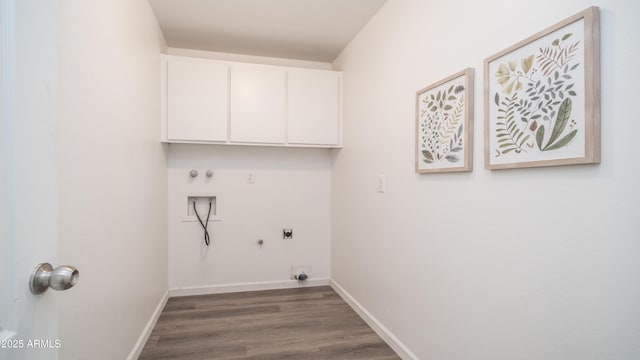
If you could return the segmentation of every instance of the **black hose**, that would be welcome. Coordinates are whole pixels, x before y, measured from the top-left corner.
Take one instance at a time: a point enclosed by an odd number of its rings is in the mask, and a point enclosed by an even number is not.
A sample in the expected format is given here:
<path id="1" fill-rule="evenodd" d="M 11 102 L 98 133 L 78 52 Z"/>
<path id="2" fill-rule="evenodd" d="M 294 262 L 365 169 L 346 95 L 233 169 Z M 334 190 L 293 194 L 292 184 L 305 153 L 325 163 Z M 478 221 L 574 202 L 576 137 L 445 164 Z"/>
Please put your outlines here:
<path id="1" fill-rule="evenodd" d="M 200 223 L 204 230 L 204 241 L 207 247 L 208 246 L 210 245 L 210 236 L 207 228 L 212 208 L 212 200 L 210 199 L 208 212 L 206 220 L 204 224 L 200 217 L 197 211 L 196 206 L 196 201 L 194 198 L 193 205 L 194 211 L 198 220 Z"/>

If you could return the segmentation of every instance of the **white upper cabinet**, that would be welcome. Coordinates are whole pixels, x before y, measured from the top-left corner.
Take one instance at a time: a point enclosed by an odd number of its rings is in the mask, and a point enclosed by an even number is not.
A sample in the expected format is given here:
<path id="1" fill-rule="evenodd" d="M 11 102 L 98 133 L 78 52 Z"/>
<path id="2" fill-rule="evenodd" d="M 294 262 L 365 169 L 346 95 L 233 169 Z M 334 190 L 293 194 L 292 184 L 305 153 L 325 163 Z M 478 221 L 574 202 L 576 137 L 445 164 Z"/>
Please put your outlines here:
<path id="1" fill-rule="evenodd" d="M 167 140 L 225 142 L 227 138 L 228 114 L 228 68 L 226 64 L 216 63 L 199 59 L 170 57 L 167 62 L 166 104 L 167 118 Z"/>
<path id="2" fill-rule="evenodd" d="M 341 146 L 342 110 L 342 73 L 334 71 L 253 64 L 167 55 L 162 55 L 162 115 L 161 140 L 165 142 L 284 146 L 333 148 Z"/>
<path id="3" fill-rule="evenodd" d="M 259 143 L 285 144 L 285 71 L 277 68 L 248 65 L 232 65 L 231 70 L 230 102 L 231 122 L 230 142 Z"/>
<path id="4" fill-rule="evenodd" d="M 339 73 L 327 71 L 303 71 L 293 70 L 288 72 L 287 112 L 288 116 L 288 144 L 322 145 L 333 146 L 339 145 L 340 111 L 340 83 L 341 77 Z"/>

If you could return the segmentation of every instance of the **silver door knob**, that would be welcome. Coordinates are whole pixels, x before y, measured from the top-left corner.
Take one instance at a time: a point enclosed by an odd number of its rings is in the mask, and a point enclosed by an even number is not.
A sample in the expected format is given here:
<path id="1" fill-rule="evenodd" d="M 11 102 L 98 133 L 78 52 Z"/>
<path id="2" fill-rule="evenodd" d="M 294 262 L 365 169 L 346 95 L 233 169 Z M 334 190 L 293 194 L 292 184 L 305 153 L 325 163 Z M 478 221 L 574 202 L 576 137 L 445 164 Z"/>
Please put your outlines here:
<path id="1" fill-rule="evenodd" d="M 40 263 L 35 269 L 31 275 L 29 284 L 31 292 L 34 294 L 40 294 L 46 291 L 50 287 L 55 290 L 66 290 L 76 285 L 79 280 L 79 271 L 73 266 L 67 265 L 63 265 L 53 269 L 50 263 Z"/>

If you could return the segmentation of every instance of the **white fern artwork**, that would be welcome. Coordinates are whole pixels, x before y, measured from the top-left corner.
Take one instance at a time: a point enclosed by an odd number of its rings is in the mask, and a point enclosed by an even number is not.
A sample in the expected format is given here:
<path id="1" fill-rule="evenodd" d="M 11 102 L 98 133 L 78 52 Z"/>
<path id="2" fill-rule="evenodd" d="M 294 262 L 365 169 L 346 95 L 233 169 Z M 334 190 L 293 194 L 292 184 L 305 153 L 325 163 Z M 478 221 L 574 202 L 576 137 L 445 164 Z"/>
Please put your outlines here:
<path id="1" fill-rule="evenodd" d="M 416 107 L 416 171 L 420 173 L 443 171 L 470 171 L 470 154 L 471 130 L 469 105 L 471 101 L 471 69 L 465 70 L 422 90 L 417 92 Z"/>

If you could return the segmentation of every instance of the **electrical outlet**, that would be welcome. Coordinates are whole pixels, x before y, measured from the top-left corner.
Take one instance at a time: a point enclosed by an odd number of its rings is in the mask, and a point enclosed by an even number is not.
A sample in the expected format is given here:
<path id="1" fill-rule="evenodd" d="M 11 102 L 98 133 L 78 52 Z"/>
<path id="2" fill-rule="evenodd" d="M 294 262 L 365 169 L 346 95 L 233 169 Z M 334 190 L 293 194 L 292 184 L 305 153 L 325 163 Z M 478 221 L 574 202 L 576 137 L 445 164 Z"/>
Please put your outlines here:
<path id="1" fill-rule="evenodd" d="M 293 239 L 293 229 L 283 229 L 283 239 Z"/>
<path id="2" fill-rule="evenodd" d="M 293 280 L 299 280 L 298 278 L 300 274 L 305 274 L 307 278 L 308 279 L 311 275 L 312 269 L 311 265 L 291 265 L 290 275 L 290 279 Z"/>

